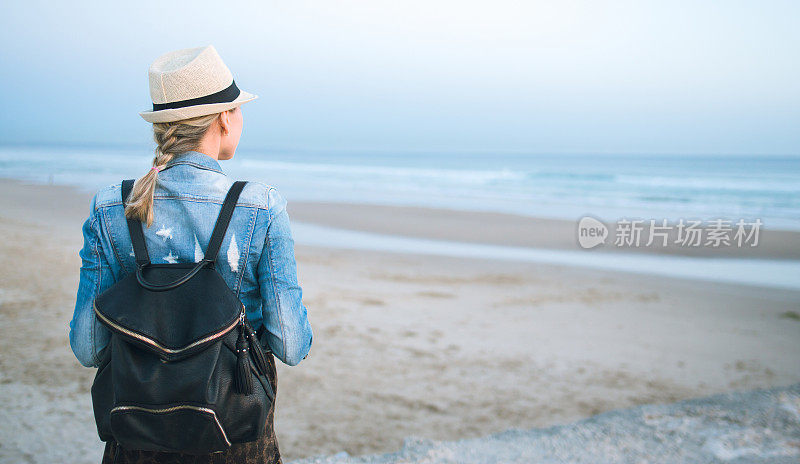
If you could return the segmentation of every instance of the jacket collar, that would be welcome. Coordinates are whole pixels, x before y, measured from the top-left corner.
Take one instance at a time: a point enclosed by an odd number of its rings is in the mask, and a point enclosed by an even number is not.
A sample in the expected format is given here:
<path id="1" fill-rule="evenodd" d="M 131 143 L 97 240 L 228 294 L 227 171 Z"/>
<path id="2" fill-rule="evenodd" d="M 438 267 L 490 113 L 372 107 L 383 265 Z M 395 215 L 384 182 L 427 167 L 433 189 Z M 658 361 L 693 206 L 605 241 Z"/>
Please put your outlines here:
<path id="1" fill-rule="evenodd" d="M 162 171 L 175 165 L 184 164 L 193 166 L 199 168 L 218 172 L 224 174 L 218 161 L 208 155 L 195 151 L 187 151 L 176 155 L 168 162 L 166 164 Z"/>

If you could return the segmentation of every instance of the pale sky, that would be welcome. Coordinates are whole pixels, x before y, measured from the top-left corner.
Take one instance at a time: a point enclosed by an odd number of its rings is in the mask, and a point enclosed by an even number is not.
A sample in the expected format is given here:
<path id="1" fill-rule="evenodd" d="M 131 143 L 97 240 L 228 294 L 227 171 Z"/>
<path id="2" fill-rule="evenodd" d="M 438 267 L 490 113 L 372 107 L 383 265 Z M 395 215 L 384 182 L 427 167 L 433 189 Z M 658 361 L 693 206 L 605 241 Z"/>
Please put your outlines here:
<path id="1" fill-rule="evenodd" d="M 430 151 L 514 151 L 536 153 L 665 153 L 800 154 L 800 1 L 482 1 L 288 0 L 251 2 L 135 2 L 125 7 L 112 2 L 17 2 L 4 4 L 0 24 L 0 100 L 5 108 L 0 143 L 49 143 L 150 145 L 150 126 L 137 113 L 150 107 L 147 71 L 155 57 L 170 50 L 213 44 L 232 71 L 238 86 L 261 97 L 243 106 L 245 124 L 241 147 L 252 149 Z"/>

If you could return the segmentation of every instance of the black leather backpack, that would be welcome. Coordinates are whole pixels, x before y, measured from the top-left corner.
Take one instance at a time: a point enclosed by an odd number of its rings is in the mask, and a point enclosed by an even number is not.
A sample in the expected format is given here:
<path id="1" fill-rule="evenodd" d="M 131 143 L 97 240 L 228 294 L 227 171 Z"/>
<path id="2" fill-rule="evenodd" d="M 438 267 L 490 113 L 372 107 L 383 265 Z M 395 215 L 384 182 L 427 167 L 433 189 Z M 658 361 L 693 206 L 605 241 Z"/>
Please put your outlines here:
<path id="1" fill-rule="evenodd" d="M 216 259 L 238 198 L 246 182 L 238 181 L 230 188 L 216 222 L 204 259 L 197 263 L 153 264 L 149 261 L 141 221 L 127 219 L 137 265 L 136 272 L 128 275 L 99 295 L 94 302 L 94 311 L 99 321 L 111 330 L 111 339 L 101 355 L 101 360 L 91 390 L 94 413 L 100 439 L 104 441 L 115 440 L 124 448 L 133 449 L 204 454 L 227 450 L 234 443 L 254 441 L 265 432 L 268 410 L 274 400 L 274 391 L 269 381 L 266 358 L 273 355 L 263 350 L 255 333 L 246 319 L 245 308 L 215 268 Z M 134 179 L 122 182 L 123 206 L 131 191 Z"/>

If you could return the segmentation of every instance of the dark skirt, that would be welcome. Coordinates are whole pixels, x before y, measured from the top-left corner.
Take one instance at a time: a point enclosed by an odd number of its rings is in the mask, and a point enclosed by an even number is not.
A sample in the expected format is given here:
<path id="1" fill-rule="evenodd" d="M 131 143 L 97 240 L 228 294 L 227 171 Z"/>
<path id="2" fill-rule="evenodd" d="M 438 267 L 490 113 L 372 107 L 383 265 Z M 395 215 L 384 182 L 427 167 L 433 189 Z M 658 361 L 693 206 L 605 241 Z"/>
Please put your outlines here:
<path id="1" fill-rule="evenodd" d="M 199 464 L 283 464 L 280 455 L 274 433 L 263 435 L 260 439 L 253 442 L 241 443 L 235 443 L 226 452 L 201 455 L 191 455 L 187 454 L 136 450 L 128 450 L 121 448 L 116 463 L 143 464 L 182 464 L 186 463 Z M 115 442 L 107 442 L 101 464 L 114 464 L 116 446 Z"/>
<path id="2" fill-rule="evenodd" d="M 105 448 L 101 464 L 113 464 L 117 463 L 134 464 L 282 464 L 276 436 L 274 430 L 274 415 L 275 401 L 273 401 L 268 412 L 265 433 L 257 441 L 242 443 L 234 443 L 227 451 L 202 455 L 194 455 L 190 454 L 139 450 L 129 450 L 121 447 L 115 461 L 116 443 L 112 441 L 106 442 Z M 276 368 L 273 354 L 269 353 L 266 357 L 268 368 L 269 380 L 277 397 L 277 387 Z"/>
<path id="3" fill-rule="evenodd" d="M 132 464 L 213 464 L 282 464 L 274 431 L 263 435 L 259 440 L 245 443 L 235 443 L 226 452 L 201 455 L 191 455 L 187 454 L 137 450 L 128 450 L 121 448 L 116 462 Z M 102 464 L 114 464 L 116 446 L 115 442 L 111 441 L 106 443 Z"/>

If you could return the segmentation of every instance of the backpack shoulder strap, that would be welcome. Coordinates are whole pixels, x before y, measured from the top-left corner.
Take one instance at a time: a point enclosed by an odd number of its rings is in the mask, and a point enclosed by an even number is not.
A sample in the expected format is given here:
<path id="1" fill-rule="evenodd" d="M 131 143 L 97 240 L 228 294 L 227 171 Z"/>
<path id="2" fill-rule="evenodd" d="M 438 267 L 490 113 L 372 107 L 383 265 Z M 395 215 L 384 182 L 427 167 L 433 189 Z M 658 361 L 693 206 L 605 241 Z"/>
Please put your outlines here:
<path id="1" fill-rule="evenodd" d="M 145 240 L 142 228 L 142 223 L 136 219 L 126 217 L 129 233 L 133 247 L 137 268 L 150 263 Z M 126 204 L 134 185 L 135 179 L 122 180 L 122 187 L 121 192 L 123 208 Z"/>
<path id="2" fill-rule="evenodd" d="M 204 259 L 208 261 L 213 261 L 215 262 L 235 207 L 241 192 L 247 181 L 236 181 L 230 188 L 227 194 L 219 214 L 206 251 Z"/>

